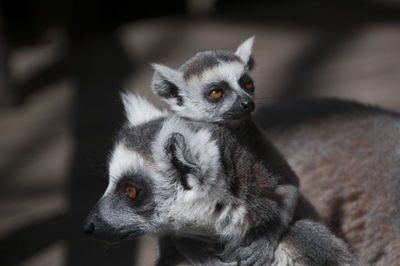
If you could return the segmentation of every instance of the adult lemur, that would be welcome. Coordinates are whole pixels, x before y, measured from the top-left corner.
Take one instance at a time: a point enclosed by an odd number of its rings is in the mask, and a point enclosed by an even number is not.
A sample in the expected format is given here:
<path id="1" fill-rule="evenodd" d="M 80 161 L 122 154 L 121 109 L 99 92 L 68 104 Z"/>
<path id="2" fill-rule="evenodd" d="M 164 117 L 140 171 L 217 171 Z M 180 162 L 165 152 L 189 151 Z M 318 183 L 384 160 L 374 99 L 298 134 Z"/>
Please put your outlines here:
<path id="1" fill-rule="evenodd" d="M 238 140 L 237 136 L 224 126 L 217 124 L 192 121 L 163 113 L 144 100 L 127 94 L 124 99 L 125 107 L 129 122 L 121 131 L 117 139 L 109 161 L 109 184 L 105 193 L 91 212 L 85 224 L 85 231 L 105 240 L 114 241 L 136 237 L 145 234 L 158 234 L 169 237 L 163 239 L 173 242 L 181 258 L 194 265 L 343 265 L 352 264 L 353 259 L 345 243 L 333 235 L 321 224 L 306 220 L 292 221 L 297 199 L 297 187 L 267 168 L 263 162 Z M 173 265 L 177 257 L 160 257 L 159 265 Z"/>
<path id="2" fill-rule="evenodd" d="M 329 99 L 298 99 L 261 109 L 256 116 L 256 120 L 265 130 L 299 176 L 301 183 L 301 191 L 311 202 L 322 216 L 331 226 L 334 231 L 343 235 L 362 265 L 399 265 L 400 257 L 400 114 L 353 102 Z"/>

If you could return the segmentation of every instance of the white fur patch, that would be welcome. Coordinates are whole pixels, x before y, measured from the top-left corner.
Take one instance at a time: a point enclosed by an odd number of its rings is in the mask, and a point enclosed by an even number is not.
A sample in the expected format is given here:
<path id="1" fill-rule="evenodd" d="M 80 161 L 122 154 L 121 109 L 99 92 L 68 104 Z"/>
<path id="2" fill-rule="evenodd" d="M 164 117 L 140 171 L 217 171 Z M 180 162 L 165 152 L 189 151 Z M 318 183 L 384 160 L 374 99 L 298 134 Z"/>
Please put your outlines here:
<path id="1" fill-rule="evenodd" d="M 223 81 L 228 81 L 232 88 L 239 88 L 237 83 L 240 78 L 245 72 L 245 68 L 243 64 L 236 61 L 227 63 L 221 63 L 214 67 L 205 71 L 199 76 L 195 75 L 190 78 L 187 82 L 189 88 L 193 86 L 198 87 L 212 82 Z"/>
<path id="2" fill-rule="evenodd" d="M 220 154 L 217 146 L 215 142 L 211 137 L 211 133 L 204 129 L 193 132 L 185 123 L 187 122 L 176 116 L 171 116 L 166 120 L 157 137 L 152 148 L 156 163 L 157 162 L 166 163 L 161 167 L 166 168 L 171 167 L 168 157 L 165 154 L 164 146 L 169 137 L 173 133 L 181 133 L 184 137 L 187 148 L 192 154 L 196 161 L 200 166 L 201 170 L 208 173 L 210 178 L 218 172 L 219 168 Z"/>
<path id="3" fill-rule="evenodd" d="M 171 104 L 171 108 L 178 114 L 182 116 L 201 121 L 218 121 L 222 120 L 221 114 L 229 110 L 236 101 L 237 97 L 240 95 L 246 95 L 252 97 L 239 87 L 238 81 L 246 71 L 245 67 L 242 63 L 235 61 L 236 62 L 222 63 L 205 71 L 199 76 L 196 75 L 187 80 L 185 85 L 186 89 L 181 90 L 181 94 L 184 103 L 182 107 L 175 104 Z M 229 82 L 229 86 L 235 91 L 230 96 L 220 103 L 216 104 L 206 102 L 204 98 L 204 85 L 212 83 L 218 82 L 221 81 Z"/>
<path id="4" fill-rule="evenodd" d="M 220 216 L 217 223 L 216 222 L 217 231 L 227 240 L 233 241 L 237 240 L 242 239 L 249 228 L 249 223 L 247 217 L 247 211 L 245 207 L 241 206 L 234 208 L 230 204 Z M 227 225 L 226 222 L 228 219 L 229 223 Z"/>
<path id="5" fill-rule="evenodd" d="M 127 92 L 128 93 L 122 93 L 121 96 L 123 102 L 126 115 L 130 125 L 134 126 L 143 123 L 165 116 L 168 114 L 165 110 L 162 111 L 158 109 L 144 98 L 140 97 L 139 95 L 135 95 L 131 93 Z"/>
<path id="6" fill-rule="evenodd" d="M 152 66 L 157 73 L 172 83 L 178 86 L 182 83 L 183 79 L 183 75 L 182 72 L 179 71 L 166 66 L 165 65 L 153 63 Z"/>
<path id="7" fill-rule="evenodd" d="M 296 256 L 295 251 L 290 248 L 291 247 L 286 247 L 286 243 L 280 243 L 275 251 L 274 258 L 274 260 L 271 266 L 280 266 L 282 265 L 289 266 L 302 265 L 298 262 L 296 262 Z"/>
<path id="8" fill-rule="evenodd" d="M 250 58 L 252 52 L 252 48 L 254 41 L 255 36 L 252 36 L 242 43 L 237 49 L 235 53 L 246 65 L 247 63 Z"/>
<path id="9" fill-rule="evenodd" d="M 118 143 L 112 153 L 111 158 L 109 162 L 109 184 L 105 193 L 106 194 L 113 190 L 115 184 L 116 184 L 123 174 L 127 172 L 136 170 L 145 166 L 145 161 L 141 155 L 129 149 L 121 143 Z"/>
<path id="10" fill-rule="evenodd" d="M 156 163 L 161 173 L 168 173 L 177 174 L 169 170 L 174 168 L 167 155 L 166 157 L 164 147 L 167 140 L 172 133 L 179 133 L 184 136 L 186 148 L 191 154 L 194 160 L 194 163 L 200 167 L 200 171 L 199 176 L 193 176 L 189 175 L 187 182 L 191 186 L 190 190 L 184 190 L 180 184 L 170 184 L 171 177 L 166 174 L 160 174 L 155 182 L 162 191 L 171 190 L 175 191 L 174 197 L 168 195 L 162 200 L 160 209 L 168 210 L 168 218 L 175 220 L 173 231 L 178 232 L 190 232 L 190 226 L 193 225 L 197 228 L 193 232 L 199 232 L 199 228 L 212 229 L 224 239 L 237 239 L 241 238 L 248 228 L 247 215 L 246 209 L 240 206 L 233 208 L 231 196 L 227 189 L 227 185 L 221 169 L 221 161 L 218 147 L 210 132 L 205 129 L 193 131 L 185 124 L 186 122 L 178 117 L 170 117 L 165 122 L 152 148 Z M 217 203 L 221 203 L 224 205 L 222 213 L 215 213 L 215 208 Z M 199 183 L 199 178 L 203 178 L 203 183 Z"/>

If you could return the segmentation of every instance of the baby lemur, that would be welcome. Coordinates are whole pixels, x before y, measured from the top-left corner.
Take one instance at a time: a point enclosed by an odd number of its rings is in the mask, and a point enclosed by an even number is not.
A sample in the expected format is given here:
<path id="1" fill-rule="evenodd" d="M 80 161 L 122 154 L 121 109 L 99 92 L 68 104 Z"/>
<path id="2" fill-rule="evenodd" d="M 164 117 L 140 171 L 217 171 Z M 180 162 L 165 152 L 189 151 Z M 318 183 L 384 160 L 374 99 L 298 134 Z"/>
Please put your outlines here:
<path id="1" fill-rule="evenodd" d="M 353 258 L 345 243 L 336 237 L 323 225 L 309 220 L 292 221 L 292 217 L 295 210 L 298 192 L 297 187 L 268 169 L 263 162 L 246 147 L 230 129 L 217 123 L 198 122 L 163 113 L 146 101 L 132 95 L 124 95 L 124 102 L 129 123 L 119 132 L 109 162 L 109 184 L 104 194 L 88 217 L 84 227 L 85 231 L 105 240 L 114 241 L 133 238 L 146 234 L 158 234 L 165 237 L 163 239 L 174 245 L 173 254 L 164 252 L 159 259 L 158 265 L 174 265 L 180 259 L 193 265 L 348 265 L 353 263 Z M 276 153 L 278 163 L 280 155 Z"/>
<path id="2" fill-rule="evenodd" d="M 251 52 L 254 38 L 253 36 L 241 44 L 235 53 L 224 51 L 205 51 L 197 53 L 195 56 L 188 60 L 177 70 L 158 64 L 153 64 L 155 71 L 152 84 L 153 89 L 161 98 L 167 102 L 170 106 L 178 115 L 198 121 L 213 122 L 221 122 L 238 120 L 247 117 L 253 111 L 255 106 L 252 99 L 255 89 L 252 79 L 250 78 L 249 71 L 254 67 L 254 61 L 251 56 Z"/>
<path id="3" fill-rule="evenodd" d="M 238 140 L 246 146 L 264 162 L 268 168 L 287 182 L 298 186 L 298 181 L 297 177 L 281 156 L 276 156 L 278 152 L 257 126 L 251 119 L 250 115 L 254 111 L 255 105 L 252 99 L 255 91 L 255 86 L 249 73 L 254 66 L 252 55 L 253 36 L 242 43 L 234 53 L 226 51 L 206 51 L 200 52 L 188 60 L 177 70 L 158 64 L 153 64 L 155 71 L 152 84 L 153 91 L 169 104 L 172 110 L 180 116 L 197 121 L 210 122 L 223 124 L 238 136 Z M 275 163 L 271 164 L 273 158 Z"/>
<path id="4" fill-rule="evenodd" d="M 177 70 L 158 64 L 153 64 L 155 72 L 152 84 L 153 91 L 169 104 L 174 111 L 179 115 L 193 120 L 223 124 L 231 130 L 237 137 L 238 141 L 248 148 L 258 159 L 263 161 L 268 170 L 289 184 L 298 187 L 298 179 L 286 162 L 278 153 L 275 148 L 252 121 L 250 115 L 255 107 L 253 99 L 255 87 L 249 73 L 255 65 L 252 56 L 252 47 L 255 37 L 251 37 L 241 44 L 234 53 L 226 51 L 208 51 L 200 52 L 186 62 Z M 300 194 L 296 216 L 309 216 L 311 208 Z M 312 216 L 316 216 L 313 212 Z"/>

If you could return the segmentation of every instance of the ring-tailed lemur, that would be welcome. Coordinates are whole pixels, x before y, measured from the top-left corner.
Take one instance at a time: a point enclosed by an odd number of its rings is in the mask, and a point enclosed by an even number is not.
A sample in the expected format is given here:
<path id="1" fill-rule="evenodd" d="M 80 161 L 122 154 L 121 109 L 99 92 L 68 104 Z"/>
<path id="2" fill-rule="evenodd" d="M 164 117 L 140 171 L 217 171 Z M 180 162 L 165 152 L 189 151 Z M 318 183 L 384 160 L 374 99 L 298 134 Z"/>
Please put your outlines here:
<path id="1" fill-rule="evenodd" d="M 251 37 L 240 45 L 235 53 L 224 51 L 206 51 L 200 52 L 185 62 L 180 68 L 176 70 L 160 64 L 153 64 L 155 71 L 152 84 L 153 91 L 159 95 L 163 100 L 167 102 L 174 111 L 181 116 L 189 118 L 197 121 L 214 122 L 230 121 L 248 117 L 255 107 L 254 103 L 252 99 L 255 88 L 254 84 L 249 74 L 254 65 L 254 61 L 251 55 L 254 37 Z"/>
<path id="2" fill-rule="evenodd" d="M 104 194 L 92 211 L 85 224 L 85 231 L 105 240 L 114 241 L 131 238 L 146 234 L 168 235 L 165 239 L 173 242 L 179 253 L 188 262 L 194 265 L 346 265 L 353 262 L 352 256 L 344 242 L 334 236 L 324 226 L 314 222 L 305 220 L 291 223 L 297 200 L 297 187 L 287 182 L 267 169 L 263 163 L 238 141 L 238 137 L 225 127 L 217 124 L 196 122 L 163 113 L 144 100 L 127 94 L 124 99 L 125 107 L 129 123 L 119 134 L 109 161 L 109 184 Z M 160 258 L 158 265 L 171 265 L 176 262 L 165 258 Z"/>
<path id="3" fill-rule="evenodd" d="M 153 91 L 169 104 L 172 110 L 180 116 L 197 121 L 221 123 L 228 127 L 237 135 L 240 142 L 246 146 L 264 162 L 269 169 L 279 175 L 288 182 L 298 186 L 298 178 L 281 156 L 276 156 L 277 151 L 252 120 L 250 115 L 254 111 L 255 105 L 253 101 L 255 86 L 249 73 L 254 66 L 254 61 L 252 55 L 254 36 L 241 43 L 235 53 L 227 51 L 206 51 L 200 52 L 188 60 L 176 70 L 160 64 L 153 64 L 155 71 L 152 84 Z M 275 162 L 271 163 L 273 158 Z"/>

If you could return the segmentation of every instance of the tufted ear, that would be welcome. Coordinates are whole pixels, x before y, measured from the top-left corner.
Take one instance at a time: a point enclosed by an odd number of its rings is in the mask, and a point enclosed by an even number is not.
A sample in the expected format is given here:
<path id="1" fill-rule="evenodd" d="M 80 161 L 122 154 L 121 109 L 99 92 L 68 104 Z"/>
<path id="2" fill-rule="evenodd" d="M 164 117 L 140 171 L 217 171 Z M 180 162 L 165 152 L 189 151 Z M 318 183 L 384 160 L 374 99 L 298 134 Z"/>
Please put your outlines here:
<path id="1" fill-rule="evenodd" d="M 144 98 L 141 97 L 128 92 L 123 92 L 125 93 L 121 93 L 121 98 L 123 103 L 126 116 L 130 125 L 133 126 L 144 123 L 157 118 L 162 117 L 167 115 L 166 111 L 162 111 L 158 109 Z"/>
<path id="2" fill-rule="evenodd" d="M 240 44 L 235 53 L 246 65 L 248 69 L 248 70 L 252 70 L 254 66 L 254 60 L 251 55 L 252 53 L 252 48 L 254 41 L 255 36 L 252 36 L 246 40 L 241 44 Z"/>
<path id="3" fill-rule="evenodd" d="M 179 88 L 183 86 L 183 74 L 179 71 L 160 64 L 152 64 L 153 69 L 154 68 L 155 72 L 153 77 L 152 86 L 153 91 L 170 104 L 182 105 L 182 98 L 180 94 Z M 171 100 L 175 100 L 172 103 Z"/>
<path id="4" fill-rule="evenodd" d="M 200 175 L 200 167 L 198 163 L 195 159 L 192 153 L 188 148 L 185 141 L 185 137 L 181 134 L 177 132 L 170 134 L 168 139 L 164 147 L 167 155 L 169 158 L 172 166 L 176 172 L 179 180 L 181 184 L 184 189 L 188 190 L 192 189 L 192 185 L 196 182 L 190 182 L 190 178 Z"/>

